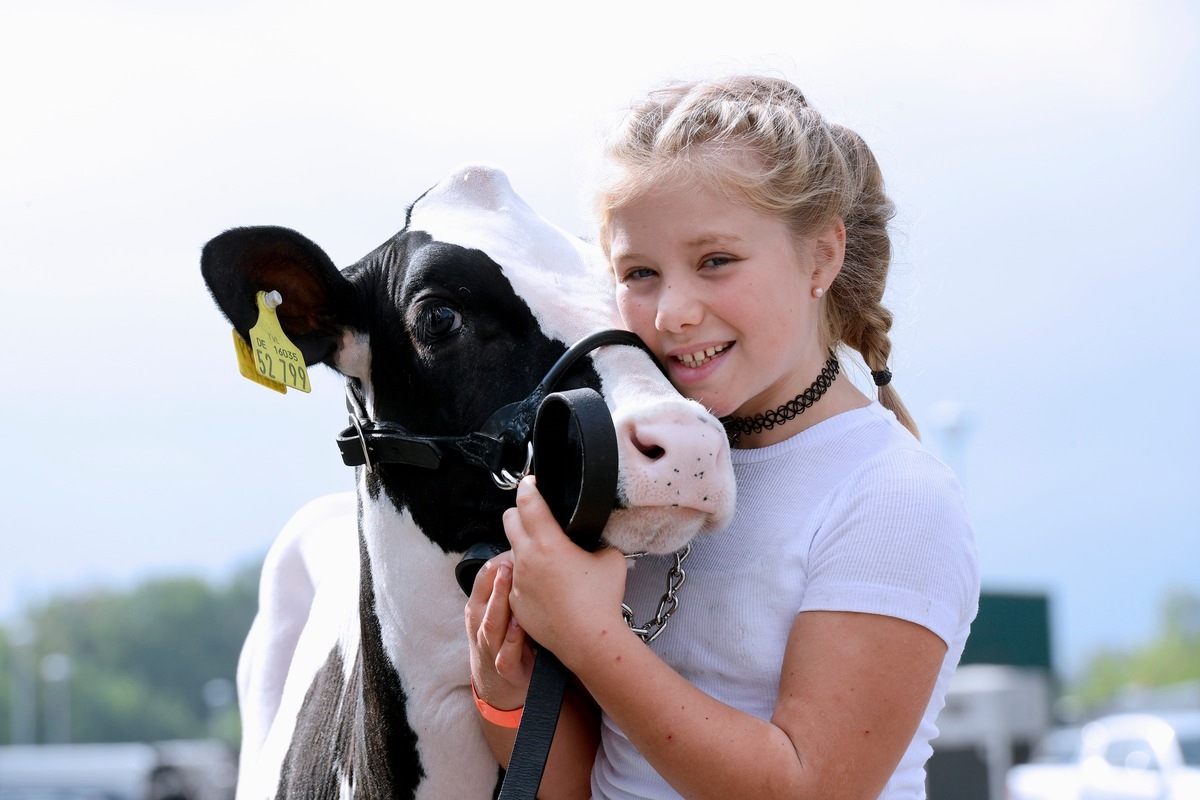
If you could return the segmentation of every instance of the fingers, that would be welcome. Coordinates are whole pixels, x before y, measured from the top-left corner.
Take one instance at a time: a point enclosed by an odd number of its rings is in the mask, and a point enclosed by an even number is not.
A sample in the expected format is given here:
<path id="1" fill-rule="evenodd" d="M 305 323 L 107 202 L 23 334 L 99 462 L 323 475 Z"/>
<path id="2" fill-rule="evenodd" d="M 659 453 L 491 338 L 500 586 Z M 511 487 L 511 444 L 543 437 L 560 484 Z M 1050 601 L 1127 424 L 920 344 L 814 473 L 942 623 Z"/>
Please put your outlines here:
<path id="1" fill-rule="evenodd" d="M 520 481 L 517 489 L 515 507 L 507 510 L 503 517 L 505 531 L 514 550 L 525 547 L 534 542 L 546 541 L 548 537 L 566 537 L 537 488 L 535 475 L 528 475 Z"/>
<path id="2" fill-rule="evenodd" d="M 513 620 L 509 603 L 509 594 L 512 584 L 512 562 L 507 560 L 498 563 L 494 571 L 494 579 L 489 598 L 485 607 L 478 634 L 493 659 L 497 657 L 509 635 L 510 624 Z"/>
<path id="3" fill-rule="evenodd" d="M 510 554 L 503 554 L 488 561 L 479 571 L 466 610 L 468 634 L 472 655 L 472 678 L 481 697 L 498 708 L 517 708 L 524 702 L 533 662 L 531 646 L 527 636 L 512 616 L 509 600 L 512 583 L 512 560 Z"/>
<path id="4" fill-rule="evenodd" d="M 479 625 L 486 607 L 492 594 L 496 572 L 500 562 L 506 558 L 511 560 L 511 553 L 506 551 L 484 563 L 476 573 L 466 607 L 468 633 L 473 637 Z"/>
<path id="5" fill-rule="evenodd" d="M 519 677 L 523 664 L 523 651 L 528 642 L 525 633 L 513 616 L 509 600 L 512 587 L 512 558 L 509 552 L 490 560 L 479 570 L 468 605 L 468 632 L 475 641 L 484 657 L 494 663 L 498 672 L 507 679 L 510 674 Z"/>
<path id="6" fill-rule="evenodd" d="M 498 643 L 502 641 L 507 620 L 501 616 L 509 614 L 507 594 L 511 587 L 512 551 L 507 551 L 484 563 L 477 572 L 466 607 L 468 634 L 472 637 Z M 501 583 L 501 571 L 505 577 Z"/>
<path id="7" fill-rule="evenodd" d="M 526 634 L 514 618 L 510 617 L 503 643 L 497 652 L 494 661 L 496 672 L 507 681 L 514 684 L 522 683 L 532 671 L 532 649 Z"/>
<path id="8" fill-rule="evenodd" d="M 557 525 L 550 508 L 540 493 L 537 488 L 536 475 L 527 475 L 518 485 L 516 496 L 516 506 L 527 526 Z"/>

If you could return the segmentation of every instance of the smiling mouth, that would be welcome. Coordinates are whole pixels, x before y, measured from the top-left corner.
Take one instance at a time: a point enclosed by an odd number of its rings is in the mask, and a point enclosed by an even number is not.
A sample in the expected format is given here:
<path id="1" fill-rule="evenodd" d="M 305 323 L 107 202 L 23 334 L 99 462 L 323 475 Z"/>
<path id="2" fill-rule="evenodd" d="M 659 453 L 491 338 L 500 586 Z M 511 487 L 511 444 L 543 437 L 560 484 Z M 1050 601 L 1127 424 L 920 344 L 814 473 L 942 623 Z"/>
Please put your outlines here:
<path id="1" fill-rule="evenodd" d="M 690 368 L 697 368 L 709 362 L 714 357 L 728 348 L 731 344 L 725 344 L 713 347 L 702 350 L 677 356 L 676 359 L 684 366 Z"/>

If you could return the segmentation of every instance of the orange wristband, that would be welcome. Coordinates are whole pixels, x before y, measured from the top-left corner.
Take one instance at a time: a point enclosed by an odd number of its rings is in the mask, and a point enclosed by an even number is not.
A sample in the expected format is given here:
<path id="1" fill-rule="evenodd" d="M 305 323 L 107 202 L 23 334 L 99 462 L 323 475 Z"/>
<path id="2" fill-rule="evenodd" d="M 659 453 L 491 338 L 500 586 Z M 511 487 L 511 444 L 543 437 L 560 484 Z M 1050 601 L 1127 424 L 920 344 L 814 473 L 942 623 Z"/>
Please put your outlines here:
<path id="1" fill-rule="evenodd" d="M 515 729 L 519 727 L 523 710 L 523 706 L 512 710 L 504 711 L 490 705 L 479 696 L 472 679 L 471 684 L 473 698 L 480 714 L 486 721 L 503 728 Z"/>

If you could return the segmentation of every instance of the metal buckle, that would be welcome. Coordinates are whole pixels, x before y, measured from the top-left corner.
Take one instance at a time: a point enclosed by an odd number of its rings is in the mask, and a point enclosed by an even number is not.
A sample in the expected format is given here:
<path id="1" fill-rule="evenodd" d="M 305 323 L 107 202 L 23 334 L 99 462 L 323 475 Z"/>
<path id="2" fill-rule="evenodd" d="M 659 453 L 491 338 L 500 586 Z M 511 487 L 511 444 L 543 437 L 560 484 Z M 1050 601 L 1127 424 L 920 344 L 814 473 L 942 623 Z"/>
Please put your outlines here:
<path id="1" fill-rule="evenodd" d="M 349 418 L 358 434 L 364 458 L 366 470 L 369 472 L 373 471 L 373 464 L 371 460 L 369 450 L 363 429 L 357 416 L 352 413 Z"/>
<path id="2" fill-rule="evenodd" d="M 506 469 L 502 469 L 498 476 L 494 471 L 490 474 L 496 486 L 501 489 L 506 490 L 515 490 L 521 479 L 528 475 L 532 463 L 533 455 L 533 445 L 531 441 L 527 443 L 527 457 L 524 465 L 518 474 L 514 475 Z"/>

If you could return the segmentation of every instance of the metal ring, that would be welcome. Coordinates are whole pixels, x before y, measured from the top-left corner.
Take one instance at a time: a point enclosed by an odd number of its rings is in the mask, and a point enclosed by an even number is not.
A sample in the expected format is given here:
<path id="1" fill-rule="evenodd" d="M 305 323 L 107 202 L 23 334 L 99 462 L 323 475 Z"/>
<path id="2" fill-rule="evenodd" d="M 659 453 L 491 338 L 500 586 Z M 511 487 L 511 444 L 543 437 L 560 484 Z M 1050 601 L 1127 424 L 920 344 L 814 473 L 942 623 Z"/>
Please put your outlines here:
<path id="1" fill-rule="evenodd" d="M 518 475 L 514 475 L 506 469 L 502 469 L 499 476 L 494 472 L 490 473 L 495 484 L 498 488 L 506 490 L 515 490 L 520 482 L 529 472 L 533 458 L 533 445 L 531 441 L 527 443 L 527 456 L 526 461 Z"/>

